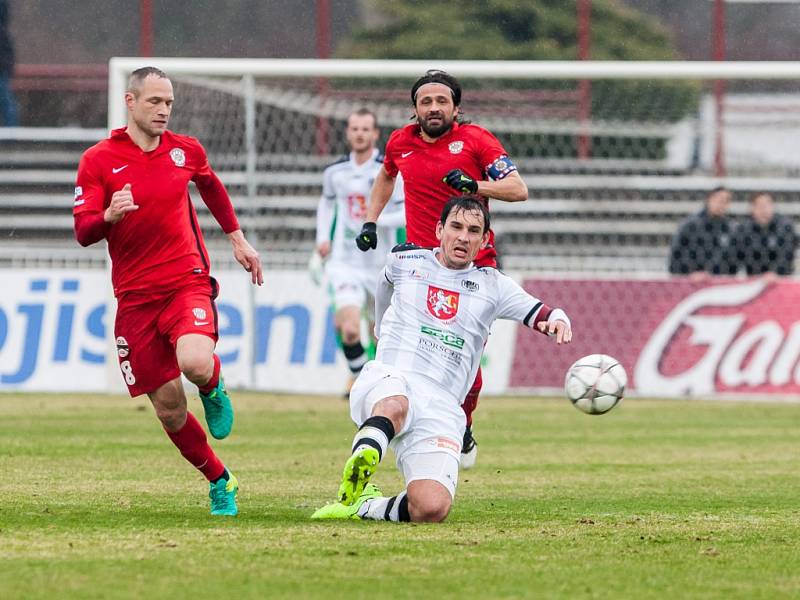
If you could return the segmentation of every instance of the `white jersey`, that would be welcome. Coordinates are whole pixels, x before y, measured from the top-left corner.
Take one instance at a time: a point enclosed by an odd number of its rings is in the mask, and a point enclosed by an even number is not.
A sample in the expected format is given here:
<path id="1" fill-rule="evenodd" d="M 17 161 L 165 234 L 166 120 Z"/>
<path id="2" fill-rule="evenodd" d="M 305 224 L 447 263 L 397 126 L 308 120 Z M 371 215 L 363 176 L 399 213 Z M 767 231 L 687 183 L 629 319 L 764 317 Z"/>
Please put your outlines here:
<path id="1" fill-rule="evenodd" d="M 447 269 L 435 257 L 441 251 L 437 249 L 404 249 L 390 254 L 384 272 L 384 279 L 378 282 L 376 301 L 376 334 L 378 338 L 376 361 L 395 367 L 412 377 L 423 376 L 435 384 L 446 394 L 461 403 L 474 379 L 491 325 L 497 318 L 517 320 L 532 328 L 544 303 L 523 290 L 516 282 L 496 269 L 470 266 L 462 270 Z"/>
<path id="2" fill-rule="evenodd" d="M 386 254 L 396 245 L 405 240 L 404 229 L 405 221 L 403 187 L 402 181 L 398 177 L 392 196 L 378 221 L 378 245 L 376 250 L 363 252 L 356 246 L 355 240 L 365 222 L 366 210 L 373 183 L 383 165 L 383 155 L 376 149 L 369 160 L 360 165 L 356 164 L 353 153 L 324 170 L 322 196 L 318 207 L 316 241 L 318 245 L 325 241 L 332 242 L 328 262 L 341 263 L 355 269 L 379 269 L 383 266 Z"/>

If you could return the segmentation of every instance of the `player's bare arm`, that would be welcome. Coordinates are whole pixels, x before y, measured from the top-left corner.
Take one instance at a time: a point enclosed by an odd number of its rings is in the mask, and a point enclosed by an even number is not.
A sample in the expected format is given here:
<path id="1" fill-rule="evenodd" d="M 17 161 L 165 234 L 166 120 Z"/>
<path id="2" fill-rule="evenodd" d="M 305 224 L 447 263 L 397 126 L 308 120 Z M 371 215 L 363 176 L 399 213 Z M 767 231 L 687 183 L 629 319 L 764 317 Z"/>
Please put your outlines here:
<path id="1" fill-rule="evenodd" d="M 515 170 L 511 172 L 501 179 L 493 180 L 478 180 L 474 179 L 459 169 L 453 169 L 444 176 L 442 181 L 456 191 L 469 194 L 479 194 L 483 196 L 509 202 L 525 201 L 528 197 L 528 188 L 524 181 Z"/>
<path id="2" fill-rule="evenodd" d="M 131 190 L 132 185 L 128 183 L 123 186 L 123 188 L 112 194 L 110 205 L 105 211 L 104 216 L 104 220 L 108 223 L 114 224 L 120 221 L 129 213 L 138 210 L 139 206 L 135 204 Z"/>
<path id="3" fill-rule="evenodd" d="M 370 199 L 367 209 L 365 222 L 360 233 L 355 240 L 356 244 L 361 251 L 365 252 L 371 249 L 377 249 L 377 227 L 376 222 L 391 198 L 394 188 L 395 178 L 390 176 L 382 167 L 377 175 L 370 194 Z"/>
<path id="4" fill-rule="evenodd" d="M 242 231 L 239 229 L 227 234 L 228 238 L 232 242 L 234 257 L 251 276 L 252 283 L 261 286 L 263 283 L 263 276 L 262 263 L 259 254 L 249 243 L 245 238 Z"/>
<path id="5" fill-rule="evenodd" d="M 390 176 L 383 167 L 381 168 L 373 184 L 366 213 L 366 221 L 375 223 L 379 218 L 390 199 L 394 190 L 395 178 Z"/>
<path id="6" fill-rule="evenodd" d="M 509 202 L 518 202 L 528 200 L 528 187 L 518 172 L 511 172 L 505 178 L 498 180 L 482 180 L 477 182 L 477 191 L 480 195 L 499 200 Z"/>

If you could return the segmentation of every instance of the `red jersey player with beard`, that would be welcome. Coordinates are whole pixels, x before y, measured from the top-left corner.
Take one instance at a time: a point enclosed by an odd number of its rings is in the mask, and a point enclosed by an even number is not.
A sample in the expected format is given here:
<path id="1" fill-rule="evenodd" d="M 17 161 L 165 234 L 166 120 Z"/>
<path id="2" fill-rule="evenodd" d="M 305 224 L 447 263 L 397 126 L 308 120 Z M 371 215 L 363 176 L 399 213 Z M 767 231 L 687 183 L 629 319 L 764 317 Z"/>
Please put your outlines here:
<path id="1" fill-rule="evenodd" d="M 442 208 L 455 191 L 483 196 L 488 208 L 488 198 L 512 202 L 527 200 L 528 189 L 501 143 L 487 129 L 460 120 L 461 87 L 455 77 L 443 71 L 431 70 L 415 82 L 411 90 L 415 122 L 393 132 L 386 145 L 384 164 L 375 181 L 371 193 L 365 224 L 356 241 L 361 250 L 375 249 L 377 242 L 376 221 L 391 196 L 397 174 L 401 172 L 404 183 L 407 238 L 410 243 L 425 247 L 437 247 L 436 226 Z M 472 413 L 477 405 L 482 382 L 480 368 L 475 380 L 462 405 L 467 419 L 467 426 L 462 445 L 461 466 L 467 470 L 475 464 L 477 448 L 472 432 Z M 497 267 L 494 233 L 490 230 L 489 243 L 477 256 L 474 262 L 478 266 Z"/>
<path id="2" fill-rule="evenodd" d="M 236 515 L 238 482 L 212 450 L 202 426 L 188 410 L 180 374 L 198 386 L 209 430 L 217 440 L 229 436 L 233 421 L 233 410 L 221 377 L 219 357 L 214 353 L 218 334 L 216 305 L 217 284 L 210 274 L 209 259 L 187 187 L 191 180 L 197 185 L 202 198 L 232 243 L 234 257 L 251 275 L 253 284 L 263 284 L 260 256 L 244 238 L 226 190 L 209 165 L 205 151 L 196 139 L 166 130 L 174 99 L 172 85 L 165 72 L 147 66 L 131 73 L 125 97 L 128 113 L 127 127 L 113 130 L 108 138 L 84 152 L 78 170 L 73 211 L 76 237 L 83 247 L 106 238 L 112 265 L 112 281 L 118 304 L 115 331 L 120 370 L 132 396 L 147 393 L 166 432 L 181 454 L 209 480 L 212 515 Z"/>

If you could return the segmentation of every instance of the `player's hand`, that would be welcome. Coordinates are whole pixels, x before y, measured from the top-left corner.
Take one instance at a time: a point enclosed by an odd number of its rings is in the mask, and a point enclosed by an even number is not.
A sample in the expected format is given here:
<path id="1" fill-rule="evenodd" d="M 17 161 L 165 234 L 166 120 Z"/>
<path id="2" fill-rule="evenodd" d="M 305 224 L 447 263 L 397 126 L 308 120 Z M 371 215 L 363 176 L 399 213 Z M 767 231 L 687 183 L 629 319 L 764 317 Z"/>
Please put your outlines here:
<path id="1" fill-rule="evenodd" d="M 325 259 L 328 255 L 330 253 L 331 245 L 330 241 L 326 241 L 319 244 L 316 251 L 321 258 Z"/>
<path id="2" fill-rule="evenodd" d="M 376 249 L 377 245 L 377 227 L 375 222 L 365 222 L 361 231 L 355 239 L 356 244 L 361 251 L 366 252 L 370 249 Z"/>
<path id="3" fill-rule="evenodd" d="M 139 209 L 139 206 L 135 204 L 131 190 L 131 184 L 127 183 L 122 189 L 117 191 L 112 194 L 110 205 L 106 210 L 104 214 L 104 220 L 108 223 L 114 224 L 122 220 L 126 214 Z"/>
<path id="4" fill-rule="evenodd" d="M 241 264 L 245 270 L 251 274 L 251 282 L 260 286 L 263 284 L 263 273 L 261 260 L 258 252 L 246 240 L 241 230 L 237 230 L 228 234 L 228 236 L 233 246 L 234 258 Z"/>
<path id="5" fill-rule="evenodd" d="M 564 321 L 559 319 L 552 321 L 541 321 L 536 325 L 540 332 L 551 336 L 555 335 L 557 344 L 570 343 L 572 338 L 572 331 L 570 325 Z"/>
<path id="6" fill-rule="evenodd" d="M 446 174 L 442 181 L 452 188 L 460 192 L 473 194 L 478 192 L 478 183 L 459 169 L 453 169 Z"/>

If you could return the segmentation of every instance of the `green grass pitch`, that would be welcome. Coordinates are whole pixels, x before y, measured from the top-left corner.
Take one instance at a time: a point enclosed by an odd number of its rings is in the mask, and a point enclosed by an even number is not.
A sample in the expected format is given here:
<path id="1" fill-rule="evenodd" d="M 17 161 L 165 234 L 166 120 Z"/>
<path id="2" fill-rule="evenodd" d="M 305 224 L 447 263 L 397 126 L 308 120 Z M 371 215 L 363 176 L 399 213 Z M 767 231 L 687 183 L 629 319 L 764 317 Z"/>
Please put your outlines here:
<path id="1" fill-rule="evenodd" d="M 238 393 L 234 397 L 238 415 L 231 438 L 213 445 L 242 483 L 238 518 L 213 518 L 208 514 L 207 485 L 183 460 L 161 430 L 146 400 L 106 396 L 0 394 L 0 598 L 15 598 L 462 598 L 764 598 L 800 598 L 800 406 L 776 403 L 626 400 L 607 416 L 585 416 L 562 399 L 484 398 L 476 415 L 475 433 L 481 447 L 477 468 L 461 474 L 455 507 L 445 524 L 419 525 L 366 522 L 322 523 L 307 520 L 315 508 L 332 499 L 353 432 L 345 403 L 338 398 L 275 396 Z M 373 479 L 387 493 L 397 493 L 402 483 L 390 458 Z M 203 420 L 198 399 L 190 407 Z"/>

